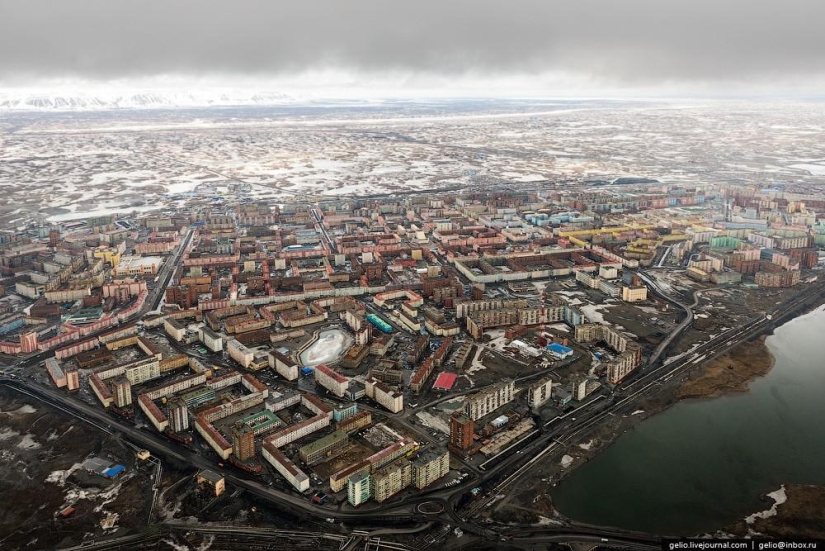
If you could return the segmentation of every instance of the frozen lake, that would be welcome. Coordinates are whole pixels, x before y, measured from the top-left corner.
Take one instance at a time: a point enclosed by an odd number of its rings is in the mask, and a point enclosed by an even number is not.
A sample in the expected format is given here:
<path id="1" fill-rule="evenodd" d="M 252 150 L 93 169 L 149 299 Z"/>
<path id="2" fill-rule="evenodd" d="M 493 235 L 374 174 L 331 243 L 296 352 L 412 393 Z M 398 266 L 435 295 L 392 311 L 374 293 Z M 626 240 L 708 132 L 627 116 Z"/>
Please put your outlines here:
<path id="1" fill-rule="evenodd" d="M 342 330 L 334 329 L 322 331 L 319 335 L 316 341 L 299 355 L 302 366 L 312 366 L 324 363 L 329 363 L 337 360 L 352 344 L 352 339 L 350 335 Z"/>

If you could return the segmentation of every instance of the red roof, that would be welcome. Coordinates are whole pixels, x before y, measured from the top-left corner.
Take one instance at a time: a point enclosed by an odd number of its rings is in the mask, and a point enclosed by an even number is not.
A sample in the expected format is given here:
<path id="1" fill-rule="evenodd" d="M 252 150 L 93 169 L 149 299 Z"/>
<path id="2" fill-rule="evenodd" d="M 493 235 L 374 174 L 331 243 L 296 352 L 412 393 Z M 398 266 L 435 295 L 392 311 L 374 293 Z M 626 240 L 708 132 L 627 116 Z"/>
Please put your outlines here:
<path id="1" fill-rule="evenodd" d="M 432 387 L 435 390 L 450 390 L 453 386 L 457 378 L 457 374 L 448 372 L 444 372 L 439 374 L 437 378 Z"/>
<path id="2" fill-rule="evenodd" d="M 348 379 L 339 373 L 335 371 L 327 366 L 323 364 L 315 365 L 315 371 L 323 373 L 334 380 L 340 384 L 347 383 Z"/>

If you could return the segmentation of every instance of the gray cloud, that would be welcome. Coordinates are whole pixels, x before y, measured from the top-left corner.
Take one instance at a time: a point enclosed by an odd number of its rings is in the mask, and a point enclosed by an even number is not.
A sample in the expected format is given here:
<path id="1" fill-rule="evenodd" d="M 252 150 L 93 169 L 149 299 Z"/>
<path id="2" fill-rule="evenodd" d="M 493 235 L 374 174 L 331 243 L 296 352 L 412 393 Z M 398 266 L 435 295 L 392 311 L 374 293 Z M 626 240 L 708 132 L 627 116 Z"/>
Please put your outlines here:
<path id="1" fill-rule="evenodd" d="M 504 0 L 275 0 L 223 1 L 0 0 L 0 83 L 23 83 L 46 79 L 113 80 L 169 75 L 281 78 L 307 71 L 340 70 L 356 75 L 467 75 L 501 77 L 559 72 L 626 86 L 656 86 L 664 83 L 740 81 L 769 82 L 825 75 L 825 35 L 820 28 L 825 16 L 825 3 L 820 0 Z"/>

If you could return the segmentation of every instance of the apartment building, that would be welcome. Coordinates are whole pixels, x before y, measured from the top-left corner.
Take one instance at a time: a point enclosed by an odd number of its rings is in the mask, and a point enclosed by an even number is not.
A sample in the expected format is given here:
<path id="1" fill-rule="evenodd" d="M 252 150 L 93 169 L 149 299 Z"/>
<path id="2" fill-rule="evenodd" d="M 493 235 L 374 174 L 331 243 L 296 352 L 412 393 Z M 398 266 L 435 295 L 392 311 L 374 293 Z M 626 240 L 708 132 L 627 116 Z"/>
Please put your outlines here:
<path id="1" fill-rule="evenodd" d="M 398 413 L 404 409 L 403 398 L 403 393 L 396 391 L 384 383 L 374 378 L 370 378 L 365 381 L 366 396 L 373 400 L 386 409 L 394 413 Z"/>
<path id="2" fill-rule="evenodd" d="M 465 412 L 473 421 L 478 420 L 513 400 L 515 392 L 515 385 L 513 379 L 505 379 L 493 385 L 489 389 L 481 391 L 470 397 L 465 401 Z"/>
<path id="3" fill-rule="evenodd" d="M 430 450 L 420 453 L 417 458 L 412 461 L 412 485 L 418 489 L 423 489 L 449 473 L 450 467 L 450 463 L 449 452 L 445 449 L 438 450 Z"/>
<path id="4" fill-rule="evenodd" d="M 373 474 L 373 495 L 376 501 L 383 502 L 404 489 L 410 485 L 412 481 L 412 464 L 405 458 L 401 458 L 377 470 Z"/>

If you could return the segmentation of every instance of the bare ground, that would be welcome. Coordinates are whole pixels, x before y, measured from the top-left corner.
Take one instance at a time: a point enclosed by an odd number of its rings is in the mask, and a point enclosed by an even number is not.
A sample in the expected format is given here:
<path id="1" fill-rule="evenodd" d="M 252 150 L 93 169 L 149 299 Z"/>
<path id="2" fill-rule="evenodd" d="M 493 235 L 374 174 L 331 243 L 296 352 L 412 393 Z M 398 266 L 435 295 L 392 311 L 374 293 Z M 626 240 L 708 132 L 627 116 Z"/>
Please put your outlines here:
<path id="1" fill-rule="evenodd" d="M 110 513 L 117 513 L 116 530 L 107 531 L 106 535 L 123 534 L 142 527 L 146 523 L 149 504 L 149 473 L 136 470 L 133 455 L 121 442 L 39 402 L 20 395 L 4 387 L 0 387 L 0 486 L 0 502 L 10 506 L 0 507 L 0 548 L 11 550 L 28 548 L 45 549 L 80 543 L 87 534 L 103 534 L 99 522 Z M 128 472 L 114 481 L 107 481 L 95 475 L 75 473 L 62 482 L 54 474 L 58 471 L 67 471 L 91 454 L 98 455 L 125 465 Z M 77 508 L 74 514 L 64 520 L 56 514 L 68 505 Z"/>
<path id="2" fill-rule="evenodd" d="M 757 518 L 750 527 L 754 531 L 764 536 L 775 538 L 786 538 L 790 537 L 799 538 L 825 539 L 825 487 L 806 485 L 785 485 L 787 501 L 777 506 L 776 515 L 765 518 Z M 745 522 L 741 521 L 726 531 L 741 536 L 748 534 L 748 527 Z"/>
<path id="3" fill-rule="evenodd" d="M 740 345 L 704 365 L 699 371 L 698 376 L 687 381 L 677 393 L 677 398 L 682 399 L 715 397 L 727 394 L 747 391 L 749 385 L 754 379 L 766 375 L 774 365 L 774 359 L 770 352 L 765 344 L 765 336 L 761 336 L 754 340 Z"/>

